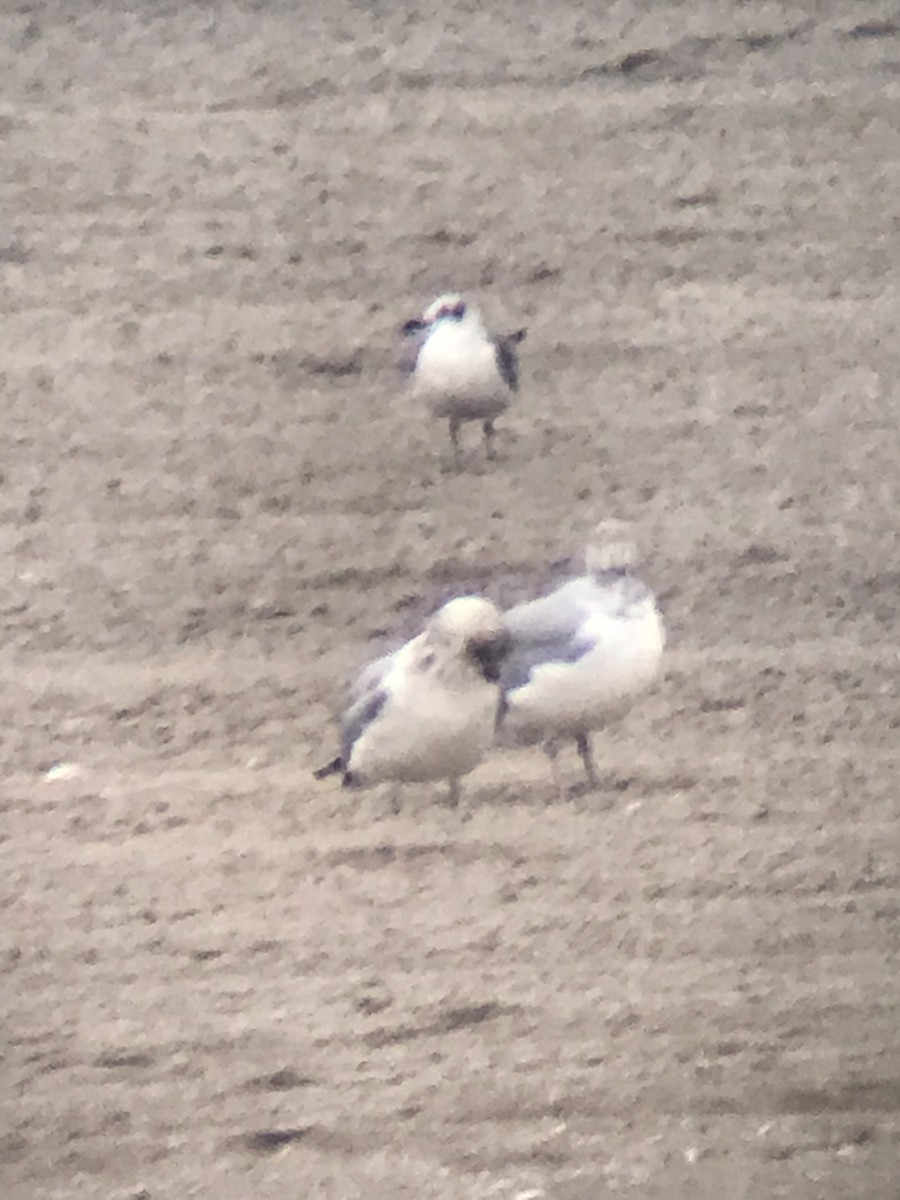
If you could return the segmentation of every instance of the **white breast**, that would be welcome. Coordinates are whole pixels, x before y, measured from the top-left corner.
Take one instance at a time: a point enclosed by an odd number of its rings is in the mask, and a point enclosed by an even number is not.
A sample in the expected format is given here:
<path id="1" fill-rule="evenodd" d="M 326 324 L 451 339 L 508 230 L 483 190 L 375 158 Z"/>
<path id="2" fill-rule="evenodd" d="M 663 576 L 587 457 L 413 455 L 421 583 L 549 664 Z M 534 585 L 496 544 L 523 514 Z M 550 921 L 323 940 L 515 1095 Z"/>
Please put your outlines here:
<path id="1" fill-rule="evenodd" d="M 511 394 L 497 367 L 495 345 L 480 333 L 461 324 L 443 323 L 435 328 L 421 348 L 413 380 L 414 392 L 439 416 L 455 416 L 472 419 L 482 419 L 497 415 L 509 405 Z"/>
<path id="2" fill-rule="evenodd" d="M 498 688 L 481 680 L 460 688 L 447 688 L 438 677 L 409 674 L 397 677 L 391 684 L 389 698 L 378 717 L 362 734 L 354 746 L 349 765 L 352 772 L 371 783 L 387 780 L 418 782 L 460 777 L 473 770 L 492 744 L 499 694 Z"/>
<path id="3" fill-rule="evenodd" d="M 597 728 L 625 713 L 636 696 L 652 682 L 658 673 L 664 642 L 662 623 L 652 598 L 648 598 L 624 616 L 601 612 L 589 615 L 581 630 L 584 640 L 594 642 L 594 647 L 574 663 L 549 661 L 535 666 L 528 682 L 507 694 L 509 710 L 505 722 L 512 734 L 517 730 L 571 735 Z"/>

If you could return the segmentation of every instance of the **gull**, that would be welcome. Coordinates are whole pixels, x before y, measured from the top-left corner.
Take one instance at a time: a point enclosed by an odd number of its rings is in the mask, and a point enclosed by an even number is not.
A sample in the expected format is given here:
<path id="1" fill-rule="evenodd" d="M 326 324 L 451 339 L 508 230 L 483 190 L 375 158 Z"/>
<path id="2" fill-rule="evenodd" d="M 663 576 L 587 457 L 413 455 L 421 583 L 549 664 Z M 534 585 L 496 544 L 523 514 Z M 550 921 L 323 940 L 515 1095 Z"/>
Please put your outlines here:
<path id="1" fill-rule="evenodd" d="M 402 363 L 412 374 L 412 394 L 424 403 L 436 417 L 448 419 L 455 466 L 460 464 L 460 426 L 466 421 L 481 421 L 487 459 L 493 459 L 494 419 L 508 408 L 519 383 L 516 347 L 526 336 L 525 328 L 503 337 L 487 333 L 478 309 L 456 293 L 447 293 L 434 300 L 420 316 L 406 322 L 402 329 L 403 334 L 412 339 Z"/>
<path id="2" fill-rule="evenodd" d="M 314 774 L 318 779 L 339 773 L 345 786 L 449 780 L 449 803 L 458 804 L 460 779 L 476 767 L 493 743 L 500 698 L 500 664 L 509 644 L 501 612 L 488 600 L 473 595 L 452 599 L 431 618 L 422 632 L 397 650 L 370 663 L 353 682 L 340 723 L 340 755 Z"/>
<path id="3" fill-rule="evenodd" d="M 591 749 L 590 734 L 624 715 L 637 697 L 657 676 L 665 640 L 663 623 L 652 591 L 630 572 L 638 553 L 627 524 L 616 519 L 599 524 L 588 546 L 585 559 L 586 574 L 565 583 L 547 596 L 517 605 L 504 614 L 512 645 L 501 672 L 503 694 L 498 740 L 530 744 L 541 743 L 550 758 L 558 786 L 556 757 L 561 741 L 574 738 L 590 786 L 598 785 Z"/>

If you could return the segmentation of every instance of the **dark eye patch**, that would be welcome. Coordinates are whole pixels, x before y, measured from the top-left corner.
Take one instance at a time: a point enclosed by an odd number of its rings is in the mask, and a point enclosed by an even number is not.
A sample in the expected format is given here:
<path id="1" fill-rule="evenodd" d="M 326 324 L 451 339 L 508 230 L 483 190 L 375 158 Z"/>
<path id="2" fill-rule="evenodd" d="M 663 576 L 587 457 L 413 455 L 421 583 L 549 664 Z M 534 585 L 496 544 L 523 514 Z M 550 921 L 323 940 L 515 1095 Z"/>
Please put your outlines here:
<path id="1" fill-rule="evenodd" d="M 435 316 L 435 320 L 446 318 L 456 320 L 460 320 L 466 315 L 466 305 L 464 301 L 459 301 L 454 304 L 442 306 Z"/>

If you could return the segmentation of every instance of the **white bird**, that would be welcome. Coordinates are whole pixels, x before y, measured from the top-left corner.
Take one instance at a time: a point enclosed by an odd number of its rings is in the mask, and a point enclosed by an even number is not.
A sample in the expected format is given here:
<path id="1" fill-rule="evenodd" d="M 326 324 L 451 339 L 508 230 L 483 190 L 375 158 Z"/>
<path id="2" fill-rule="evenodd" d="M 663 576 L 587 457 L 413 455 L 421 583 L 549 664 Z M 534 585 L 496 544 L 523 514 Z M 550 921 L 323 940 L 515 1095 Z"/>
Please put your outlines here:
<path id="1" fill-rule="evenodd" d="M 525 337 L 526 329 L 502 337 L 487 333 L 478 309 L 456 293 L 441 295 L 427 307 L 421 316 L 406 322 L 401 332 L 412 339 L 402 363 L 412 375 L 412 392 L 437 418 L 447 418 L 455 465 L 460 463 L 460 427 L 465 421 L 481 421 L 487 459 L 493 459 L 494 420 L 508 408 L 519 383 L 516 347 Z"/>
<path id="2" fill-rule="evenodd" d="M 586 552 L 586 575 L 567 582 L 548 595 L 513 607 L 504 616 L 513 644 L 500 672 L 503 697 L 498 740 L 542 745 L 550 758 L 558 783 L 556 757 L 560 742 L 574 737 L 590 786 L 597 785 L 589 735 L 624 714 L 658 674 L 665 638 L 663 623 L 652 591 L 629 572 L 638 554 L 627 525 L 620 521 L 607 521 L 598 526 Z"/>
<path id="3" fill-rule="evenodd" d="M 366 666 L 353 684 L 341 720 L 340 756 L 315 773 L 318 779 L 341 772 L 343 785 L 450 780 L 449 802 L 458 803 L 460 779 L 476 767 L 493 743 L 500 698 L 499 679 L 501 661 L 509 643 L 501 612 L 485 598 L 468 596 L 451 600 L 432 617 L 422 632 L 397 650 Z"/>

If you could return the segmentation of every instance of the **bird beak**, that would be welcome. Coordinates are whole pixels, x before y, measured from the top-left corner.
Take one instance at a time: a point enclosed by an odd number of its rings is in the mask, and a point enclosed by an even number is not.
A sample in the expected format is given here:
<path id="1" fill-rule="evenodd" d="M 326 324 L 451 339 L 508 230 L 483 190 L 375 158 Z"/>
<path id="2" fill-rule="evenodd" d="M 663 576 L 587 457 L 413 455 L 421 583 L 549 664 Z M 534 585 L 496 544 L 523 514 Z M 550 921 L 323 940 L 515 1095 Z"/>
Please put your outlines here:
<path id="1" fill-rule="evenodd" d="M 511 641 L 506 635 L 487 642 L 470 643 L 469 652 L 472 658 L 477 662 L 486 681 L 493 683 L 499 682 L 502 662 L 511 648 Z"/>

